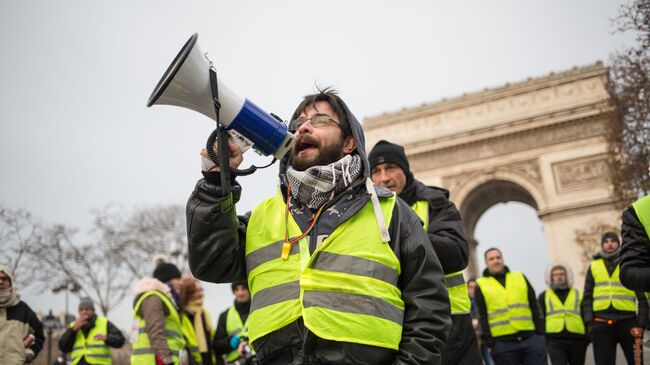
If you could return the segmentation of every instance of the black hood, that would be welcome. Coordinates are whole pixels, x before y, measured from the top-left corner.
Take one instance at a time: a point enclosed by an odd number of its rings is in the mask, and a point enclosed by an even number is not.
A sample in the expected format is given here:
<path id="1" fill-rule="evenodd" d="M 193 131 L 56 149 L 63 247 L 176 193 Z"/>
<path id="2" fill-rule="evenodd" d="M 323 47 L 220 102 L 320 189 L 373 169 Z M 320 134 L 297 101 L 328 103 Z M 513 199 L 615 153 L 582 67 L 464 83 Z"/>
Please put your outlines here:
<path id="1" fill-rule="evenodd" d="M 352 133 L 352 135 L 356 142 L 356 153 L 361 157 L 363 165 L 363 172 L 362 172 L 364 179 L 370 176 L 370 171 L 369 162 L 365 150 L 365 136 L 361 124 L 349 109 L 343 100 L 339 100 L 340 105 L 344 111 Z M 281 185 L 283 188 L 286 183 L 285 175 L 287 170 L 291 152 L 284 156 L 280 162 L 279 173 Z M 300 110 L 296 109 L 293 114 L 290 120 L 296 119 L 300 115 Z"/>

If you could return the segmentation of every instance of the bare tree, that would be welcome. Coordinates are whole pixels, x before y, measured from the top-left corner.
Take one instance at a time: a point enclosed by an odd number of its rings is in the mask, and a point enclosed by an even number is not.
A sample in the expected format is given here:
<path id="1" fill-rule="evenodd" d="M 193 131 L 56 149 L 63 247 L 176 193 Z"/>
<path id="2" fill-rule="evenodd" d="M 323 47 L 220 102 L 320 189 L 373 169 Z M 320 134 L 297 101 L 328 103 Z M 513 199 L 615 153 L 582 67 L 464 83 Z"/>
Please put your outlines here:
<path id="1" fill-rule="evenodd" d="M 41 240 L 36 244 L 32 246 L 32 254 L 37 257 L 40 267 L 38 271 L 41 285 L 51 290 L 62 282 L 69 282 L 80 289 L 79 294 L 90 297 L 98 304 L 104 316 L 122 301 L 129 294 L 133 279 L 132 275 L 124 269 L 124 265 L 118 258 L 111 254 L 111 247 L 106 247 L 93 240 L 82 242 L 76 229 L 67 227 L 63 225 L 57 225 L 46 230 Z"/>
<path id="2" fill-rule="evenodd" d="M 614 193 L 621 206 L 626 206 L 638 196 L 650 194 L 650 62 L 650 0 L 638 0 L 629 5 L 622 5 L 619 17 L 614 21 L 618 32 L 633 31 L 636 35 L 636 46 L 618 53 L 612 56 L 608 84 L 613 109 L 608 137 L 609 141 L 609 161 Z"/>
<path id="3" fill-rule="evenodd" d="M 16 289 L 21 289 L 26 287 L 33 283 L 35 279 L 33 268 L 36 266 L 30 254 L 30 249 L 38 239 L 41 233 L 41 229 L 40 222 L 27 211 L 20 209 L 10 209 L 0 205 L 0 250 L 3 254 L 0 263 L 4 264 L 10 267 L 13 271 Z"/>
<path id="4" fill-rule="evenodd" d="M 133 275 L 140 277 L 150 276 L 153 269 L 152 259 L 157 256 L 165 256 L 167 261 L 175 264 L 183 271 L 187 271 L 187 240 L 184 208 L 179 205 L 168 205 L 143 208 L 138 209 L 129 214 L 120 214 L 114 207 L 108 207 L 103 211 L 96 214 L 95 225 L 102 236 L 102 242 L 113 248 L 112 254 L 119 257 Z"/>

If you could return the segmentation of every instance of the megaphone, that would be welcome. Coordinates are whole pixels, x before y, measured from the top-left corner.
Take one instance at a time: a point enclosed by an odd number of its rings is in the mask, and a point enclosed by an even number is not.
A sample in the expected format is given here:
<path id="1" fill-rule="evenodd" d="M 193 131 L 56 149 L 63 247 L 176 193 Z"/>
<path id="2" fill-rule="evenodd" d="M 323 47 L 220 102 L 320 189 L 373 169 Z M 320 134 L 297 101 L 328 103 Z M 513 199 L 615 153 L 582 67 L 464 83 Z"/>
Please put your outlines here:
<path id="1" fill-rule="evenodd" d="M 199 46 L 197 32 L 190 37 L 168 68 L 153 91 L 147 103 L 147 107 L 154 105 L 173 105 L 196 111 L 218 122 L 232 135 L 240 148 L 245 152 L 246 148 L 251 146 L 266 156 L 271 155 L 280 160 L 291 148 L 296 138 L 289 132 L 286 125 L 247 99 L 239 96 L 230 90 L 226 84 L 217 77 L 218 102 L 220 106 L 218 119 L 216 114 L 210 75 L 210 70 L 214 70 L 213 64 Z"/>

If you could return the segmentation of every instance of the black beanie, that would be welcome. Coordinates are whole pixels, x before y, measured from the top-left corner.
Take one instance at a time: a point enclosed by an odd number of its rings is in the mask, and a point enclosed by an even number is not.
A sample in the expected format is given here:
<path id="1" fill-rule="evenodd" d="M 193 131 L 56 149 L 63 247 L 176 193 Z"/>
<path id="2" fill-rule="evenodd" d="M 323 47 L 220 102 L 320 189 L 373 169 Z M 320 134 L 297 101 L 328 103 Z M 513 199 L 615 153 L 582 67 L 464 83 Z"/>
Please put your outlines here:
<path id="1" fill-rule="evenodd" d="M 231 289 L 233 293 L 234 293 L 237 286 L 242 286 L 247 289 L 248 289 L 248 282 L 246 281 L 236 281 L 238 282 L 233 282 L 231 285 Z"/>
<path id="2" fill-rule="evenodd" d="M 165 283 L 172 279 L 181 279 L 181 273 L 177 266 L 171 263 L 163 262 L 158 265 L 155 269 L 153 273 L 153 277 L 161 282 Z"/>
<path id="3" fill-rule="evenodd" d="M 618 235 L 614 232 L 611 231 L 604 233 L 601 238 L 601 246 L 606 240 L 606 239 L 610 238 L 615 241 L 620 245 L 620 241 Z"/>
<path id="4" fill-rule="evenodd" d="M 405 154 L 404 148 L 400 145 L 394 144 L 385 140 L 381 140 L 373 147 L 368 156 L 371 169 L 375 167 L 376 165 L 384 163 L 392 163 L 398 165 L 408 177 L 410 174 L 410 166 Z"/>

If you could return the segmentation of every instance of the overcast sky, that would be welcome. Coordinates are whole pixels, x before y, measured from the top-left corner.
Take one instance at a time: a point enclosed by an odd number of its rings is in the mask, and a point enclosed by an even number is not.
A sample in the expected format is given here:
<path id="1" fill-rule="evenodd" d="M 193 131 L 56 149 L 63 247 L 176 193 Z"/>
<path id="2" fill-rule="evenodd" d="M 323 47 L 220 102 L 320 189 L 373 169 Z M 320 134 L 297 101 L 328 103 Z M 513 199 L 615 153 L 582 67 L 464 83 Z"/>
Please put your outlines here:
<path id="1" fill-rule="evenodd" d="M 198 153 L 214 123 L 196 112 L 164 106 L 147 109 L 144 103 L 166 68 L 191 33 L 199 32 L 199 42 L 231 89 L 267 110 L 287 119 L 303 95 L 314 92 L 315 85 L 336 87 L 359 119 L 462 94 L 609 59 L 611 53 L 631 44 L 631 37 L 613 33 L 612 19 L 617 15 L 621 1 L 594 0 L 494 1 L 254 1 L 43 1 L 25 0 L 0 2 L 0 170 L 0 204 L 28 210 L 48 223 L 62 223 L 87 230 L 90 211 L 110 203 L 129 209 L 170 203 L 184 204 L 200 174 Z M 538 292 L 544 289 L 543 271 L 547 262 L 541 226 L 533 210 L 517 203 L 492 207 L 479 222 L 476 236 L 482 245 L 503 247 L 506 265 L 525 272 Z M 244 190 L 238 210 L 243 212 L 274 191 L 277 166 L 241 180 Z M 214 318 L 232 302 L 228 285 L 209 285 L 207 302 Z M 27 290 L 23 296 L 35 310 L 63 310 L 62 295 L 40 294 Z M 130 297 L 110 317 L 124 329 L 131 316 Z M 246 161 L 259 162 L 249 154 Z"/>

